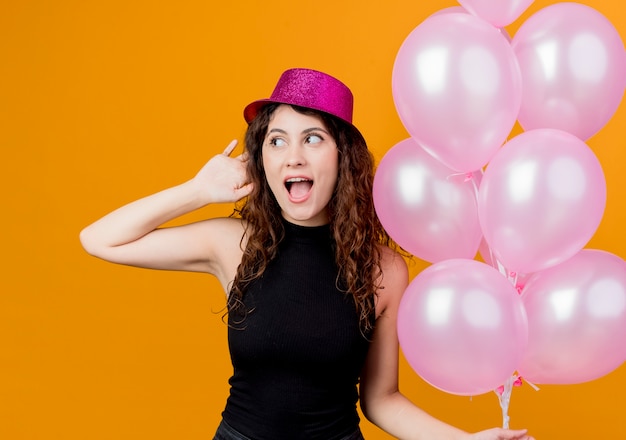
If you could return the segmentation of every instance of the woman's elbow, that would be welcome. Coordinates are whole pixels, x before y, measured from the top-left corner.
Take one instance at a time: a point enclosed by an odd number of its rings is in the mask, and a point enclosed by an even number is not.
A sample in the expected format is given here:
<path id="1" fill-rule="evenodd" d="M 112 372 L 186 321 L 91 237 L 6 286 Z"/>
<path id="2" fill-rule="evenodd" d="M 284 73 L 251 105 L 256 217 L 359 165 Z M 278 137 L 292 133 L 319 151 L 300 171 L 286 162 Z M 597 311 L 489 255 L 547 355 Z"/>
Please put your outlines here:
<path id="1" fill-rule="evenodd" d="M 95 233 L 88 226 L 80 231 L 79 235 L 79 239 L 80 243 L 83 248 L 89 255 L 97 257 L 102 258 L 104 249 L 104 246 L 98 241 Z"/>

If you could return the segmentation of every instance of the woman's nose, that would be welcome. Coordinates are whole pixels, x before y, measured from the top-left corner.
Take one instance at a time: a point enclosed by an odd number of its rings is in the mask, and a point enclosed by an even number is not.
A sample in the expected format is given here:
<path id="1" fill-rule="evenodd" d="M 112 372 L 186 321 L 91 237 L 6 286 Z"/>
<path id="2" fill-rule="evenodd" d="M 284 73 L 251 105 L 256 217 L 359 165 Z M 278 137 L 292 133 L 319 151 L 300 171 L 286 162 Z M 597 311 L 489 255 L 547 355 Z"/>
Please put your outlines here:
<path id="1" fill-rule="evenodd" d="M 287 166 L 293 167 L 302 165 L 306 162 L 304 158 L 300 147 L 296 146 L 289 149 L 289 155 L 287 159 Z"/>

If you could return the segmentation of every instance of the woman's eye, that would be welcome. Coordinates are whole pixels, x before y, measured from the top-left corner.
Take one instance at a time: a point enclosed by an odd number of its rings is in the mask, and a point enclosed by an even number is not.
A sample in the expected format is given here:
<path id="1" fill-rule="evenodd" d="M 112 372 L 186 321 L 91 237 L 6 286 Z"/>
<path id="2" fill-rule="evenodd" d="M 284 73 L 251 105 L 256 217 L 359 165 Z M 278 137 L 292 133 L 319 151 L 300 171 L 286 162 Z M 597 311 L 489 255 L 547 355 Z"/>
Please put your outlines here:
<path id="1" fill-rule="evenodd" d="M 306 143 L 314 144 L 317 143 L 321 142 L 323 139 L 318 135 L 313 134 L 306 137 Z"/>
<path id="2" fill-rule="evenodd" d="M 269 144 L 276 147 L 280 147 L 285 145 L 286 144 L 284 140 L 280 138 L 272 138 L 271 140 L 270 138 Z"/>

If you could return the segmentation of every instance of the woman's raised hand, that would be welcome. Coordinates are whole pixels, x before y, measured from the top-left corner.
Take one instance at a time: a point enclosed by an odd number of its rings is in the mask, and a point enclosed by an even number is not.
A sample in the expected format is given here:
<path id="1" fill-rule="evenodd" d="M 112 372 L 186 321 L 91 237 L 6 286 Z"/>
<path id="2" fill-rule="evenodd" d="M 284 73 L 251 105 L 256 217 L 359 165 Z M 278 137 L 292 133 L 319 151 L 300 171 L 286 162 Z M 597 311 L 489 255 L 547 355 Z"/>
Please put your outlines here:
<path id="1" fill-rule="evenodd" d="M 206 204 L 213 203 L 222 203 L 235 202 L 248 195 L 252 192 L 253 185 L 249 181 L 246 170 L 246 164 L 249 156 L 245 153 L 234 157 L 230 157 L 237 144 L 236 139 L 229 143 L 224 152 L 215 156 L 209 160 L 197 174 L 194 178 L 193 182 Z"/>

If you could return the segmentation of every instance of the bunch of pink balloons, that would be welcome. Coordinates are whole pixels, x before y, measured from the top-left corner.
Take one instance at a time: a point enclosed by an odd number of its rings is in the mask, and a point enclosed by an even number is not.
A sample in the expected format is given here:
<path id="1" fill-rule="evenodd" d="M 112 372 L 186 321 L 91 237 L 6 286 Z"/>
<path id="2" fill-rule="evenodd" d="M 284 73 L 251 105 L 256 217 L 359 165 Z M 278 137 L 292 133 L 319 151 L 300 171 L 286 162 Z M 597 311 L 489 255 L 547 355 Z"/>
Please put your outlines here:
<path id="1" fill-rule="evenodd" d="M 374 201 L 378 216 L 391 237 L 408 252 L 432 264 L 411 282 L 400 305 L 398 328 L 401 347 L 411 367 L 429 383 L 446 392 L 465 395 L 493 391 L 516 372 L 535 383 L 577 383 L 595 379 L 619 367 L 626 359 L 626 261 L 604 251 L 584 249 L 600 224 L 606 204 L 606 184 L 601 164 L 585 142 L 608 122 L 620 104 L 626 84 L 626 54 L 619 33 L 601 13 L 580 3 L 555 3 L 530 15 L 511 38 L 504 27 L 517 20 L 533 0 L 459 0 L 460 5 L 440 10 L 419 24 L 402 43 L 393 66 L 392 91 L 396 110 L 410 137 L 393 146 L 380 162 L 374 181 Z M 509 139 L 516 122 L 524 132 Z M 479 251 L 485 262 L 473 260 Z"/>

